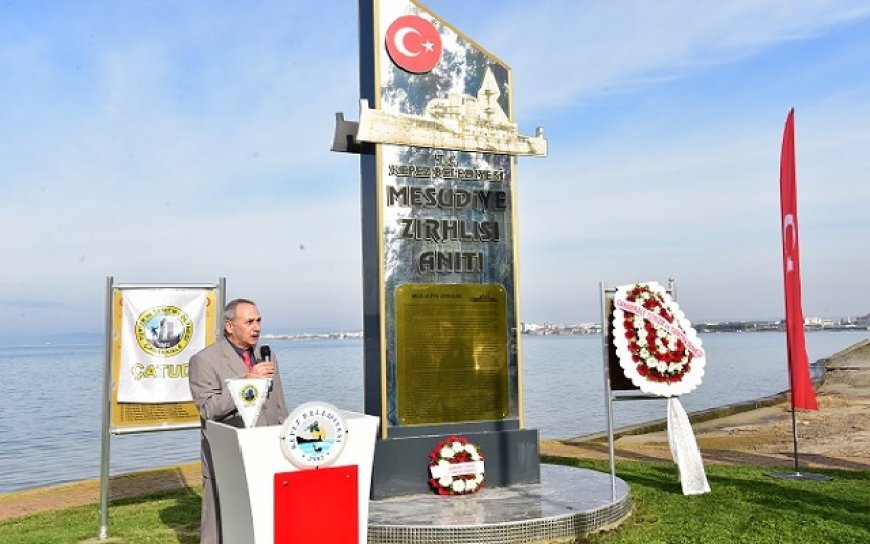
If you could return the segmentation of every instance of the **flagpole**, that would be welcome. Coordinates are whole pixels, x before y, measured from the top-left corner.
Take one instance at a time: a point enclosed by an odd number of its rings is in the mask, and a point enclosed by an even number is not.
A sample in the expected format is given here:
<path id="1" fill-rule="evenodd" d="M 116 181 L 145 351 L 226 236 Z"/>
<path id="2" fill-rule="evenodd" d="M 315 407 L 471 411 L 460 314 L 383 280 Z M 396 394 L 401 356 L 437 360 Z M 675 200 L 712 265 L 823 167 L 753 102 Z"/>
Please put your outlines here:
<path id="1" fill-rule="evenodd" d="M 799 477 L 801 475 L 799 467 L 799 461 L 798 438 L 797 431 L 796 410 L 793 406 L 791 415 L 792 423 L 793 438 L 794 454 L 794 474 Z"/>
<path id="2" fill-rule="evenodd" d="M 765 472 L 764 475 L 775 479 L 794 480 L 807 480 L 823 482 L 832 481 L 832 477 L 824 474 L 808 472 L 801 472 L 799 467 L 798 441 L 796 415 L 796 408 L 792 407 L 792 422 L 794 453 L 794 468 L 793 472 Z"/>
<path id="3" fill-rule="evenodd" d="M 788 113 L 784 131 L 780 164 L 780 193 L 785 305 L 785 323 L 791 407 L 794 454 L 794 471 L 790 473 L 765 473 L 766 476 L 779 479 L 793 479 L 827 481 L 833 479 L 827 475 L 812 473 L 801 473 L 799 466 L 799 457 L 796 412 L 798 408 L 814 410 L 818 409 L 812 382 L 809 372 L 804 335 L 804 324 L 801 303 L 797 208 L 796 167 L 794 136 L 794 107 Z"/>

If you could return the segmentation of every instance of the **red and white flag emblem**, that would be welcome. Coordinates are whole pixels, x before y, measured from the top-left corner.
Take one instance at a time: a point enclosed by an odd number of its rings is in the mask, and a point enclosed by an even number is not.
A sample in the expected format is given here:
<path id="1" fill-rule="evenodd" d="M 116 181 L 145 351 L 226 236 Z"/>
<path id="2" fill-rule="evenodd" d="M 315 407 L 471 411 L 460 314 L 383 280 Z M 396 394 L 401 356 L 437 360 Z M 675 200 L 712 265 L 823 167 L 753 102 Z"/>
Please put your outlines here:
<path id="1" fill-rule="evenodd" d="M 794 110 L 792 107 L 787 117 L 783 138 L 780 179 L 784 283 L 785 289 L 785 301 L 787 352 L 793 409 L 818 410 L 818 405 L 809 369 L 808 355 L 806 351 L 802 303 L 797 210 L 796 165 L 794 129 Z"/>
<path id="2" fill-rule="evenodd" d="M 407 15 L 397 18 L 388 28 L 386 34 L 386 48 L 390 57 L 397 66 L 409 72 L 419 74 L 431 71 L 439 62 L 442 54 L 442 43 L 439 33 L 432 23 L 418 16 Z"/>

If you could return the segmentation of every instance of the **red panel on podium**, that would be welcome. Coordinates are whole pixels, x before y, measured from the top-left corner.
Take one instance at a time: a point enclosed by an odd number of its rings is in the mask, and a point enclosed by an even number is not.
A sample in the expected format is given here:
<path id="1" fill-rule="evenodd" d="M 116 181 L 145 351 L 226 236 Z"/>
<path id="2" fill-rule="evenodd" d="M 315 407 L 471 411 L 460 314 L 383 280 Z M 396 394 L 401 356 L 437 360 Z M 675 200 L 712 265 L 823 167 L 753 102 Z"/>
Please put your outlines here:
<path id="1" fill-rule="evenodd" d="M 310 544 L 314 542 L 321 544 L 359 544 L 358 473 L 358 466 L 352 465 L 278 473 L 274 477 L 274 544 Z"/>

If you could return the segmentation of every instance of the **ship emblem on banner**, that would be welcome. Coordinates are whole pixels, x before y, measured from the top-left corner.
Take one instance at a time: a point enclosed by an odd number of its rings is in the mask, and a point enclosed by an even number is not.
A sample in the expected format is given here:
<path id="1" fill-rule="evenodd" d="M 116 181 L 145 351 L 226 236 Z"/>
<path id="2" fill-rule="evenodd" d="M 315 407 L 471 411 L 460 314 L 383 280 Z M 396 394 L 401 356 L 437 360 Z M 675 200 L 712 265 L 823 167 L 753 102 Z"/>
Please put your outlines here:
<path id="1" fill-rule="evenodd" d="M 180 308 L 170 305 L 151 308 L 142 313 L 136 321 L 136 337 L 139 345 L 147 354 L 163 357 L 173 356 L 181 352 L 187 345 L 193 335 L 194 326 L 190 317 Z"/>
<path id="2" fill-rule="evenodd" d="M 207 295 L 202 292 L 174 289 L 135 290 L 124 295 L 121 322 L 121 346 L 118 391 L 118 402 L 141 403 L 187 402 L 192 400 L 188 383 L 188 371 L 189 357 L 205 347 Z"/>
<path id="3" fill-rule="evenodd" d="M 316 468 L 330 465 L 335 462 L 343 450 L 346 443 L 347 425 L 345 419 L 339 410 L 331 404 L 316 401 L 300 405 L 289 414 L 282 427 L 280 436 L 282 452 L 293 465 L 300 468 Z"/>
<path id="4" fill-rule="evenodd" d="M 242 418 L 246 428 L 254 427 L 258 418 L 267 396 L 271 383 L 271 379 L 267 378 L 256 378 L 252 379 L 226 379 L 228 388 L 237 409 Z"/>

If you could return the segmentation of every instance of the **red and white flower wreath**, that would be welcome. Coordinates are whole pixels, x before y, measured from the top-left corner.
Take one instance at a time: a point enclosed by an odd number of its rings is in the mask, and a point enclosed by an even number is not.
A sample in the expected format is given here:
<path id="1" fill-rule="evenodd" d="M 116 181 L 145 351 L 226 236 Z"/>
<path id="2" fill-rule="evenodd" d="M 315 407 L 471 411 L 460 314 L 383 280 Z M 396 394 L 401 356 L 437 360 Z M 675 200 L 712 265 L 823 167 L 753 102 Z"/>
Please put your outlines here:
<path id="1" fill-rule="evenodd" d="M 632 383 L 646 393 L 667 397 L 676 396 L 692 391 L 700 384 L 704 373 L 705 357 L 700 340 L 683 313 L 662 286 L 655 282 L 618 286 L 614 299 L 614 343 L 621 367 Z"/>
<path id="2" fill-rule="evenodd" d="M 430 485 L 439 495 L 463 495 L 477 492 L 484 485 L 484 457 L 478 446 L 471 443 L 465 438 L 460 436 L 452 436 L 439 442 L 431 451 L 429 455 Z"/>

